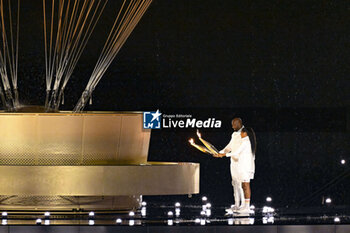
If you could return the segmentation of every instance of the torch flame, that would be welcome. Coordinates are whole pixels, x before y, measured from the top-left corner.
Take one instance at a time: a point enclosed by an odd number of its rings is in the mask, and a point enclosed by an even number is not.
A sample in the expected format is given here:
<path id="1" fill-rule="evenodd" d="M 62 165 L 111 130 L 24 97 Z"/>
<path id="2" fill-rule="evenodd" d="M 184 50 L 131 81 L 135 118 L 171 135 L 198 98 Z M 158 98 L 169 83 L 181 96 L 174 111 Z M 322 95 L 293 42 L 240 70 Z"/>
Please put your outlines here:
<path id="1" fill-rule="evenodd" d="M 197 135 L 200 139 L 201 137 L 201 135 L 197 129 Z"/>
<path id="2" fill-rule="evenodd" d="M 190 138 L 189 141 L 190 144 L 193 144 L 194 142 L 193 138 Z"/>

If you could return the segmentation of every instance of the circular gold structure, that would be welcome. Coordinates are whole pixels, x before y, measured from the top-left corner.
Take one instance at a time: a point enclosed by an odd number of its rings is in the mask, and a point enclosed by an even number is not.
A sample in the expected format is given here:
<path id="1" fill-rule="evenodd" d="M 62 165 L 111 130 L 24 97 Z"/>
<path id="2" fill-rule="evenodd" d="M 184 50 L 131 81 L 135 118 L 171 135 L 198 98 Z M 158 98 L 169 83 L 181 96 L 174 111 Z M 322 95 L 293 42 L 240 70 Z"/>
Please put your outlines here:
<path id="1" fill-rule="evenodd" d="M 0 112 L 0 183 L 0 209 L 73 209 L 77 208 L 96 209 L 107 209 L 112 210 L 138 208 L 142 200 L 142 195 L 199 194 L 199 164 L 193 163 L 173 163 L 151 162 L 147 161 L 151 130 L 143 128 L 143 112 L 101 112 L 73 113 L 69 112 L 51 113 L 10 113 Z"/>

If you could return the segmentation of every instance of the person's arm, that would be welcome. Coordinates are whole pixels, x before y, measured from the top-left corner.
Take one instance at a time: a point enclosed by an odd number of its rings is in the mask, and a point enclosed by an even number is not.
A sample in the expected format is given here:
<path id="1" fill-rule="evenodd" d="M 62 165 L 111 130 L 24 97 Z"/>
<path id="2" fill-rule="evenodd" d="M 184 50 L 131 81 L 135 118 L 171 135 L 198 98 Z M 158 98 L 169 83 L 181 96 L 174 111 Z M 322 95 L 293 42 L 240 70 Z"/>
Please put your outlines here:
<path id="1" fill-rule="evenodd" d="M 243 140 L 241 144 L 236 150 L 232 152 L 226 153 L 226 157 L 234 157 L 232 158 L 236 161 L 238 161 L 239 157 L 239 156 L 243 150 L 245 150 L 249 145 L 249 141 Z"/>

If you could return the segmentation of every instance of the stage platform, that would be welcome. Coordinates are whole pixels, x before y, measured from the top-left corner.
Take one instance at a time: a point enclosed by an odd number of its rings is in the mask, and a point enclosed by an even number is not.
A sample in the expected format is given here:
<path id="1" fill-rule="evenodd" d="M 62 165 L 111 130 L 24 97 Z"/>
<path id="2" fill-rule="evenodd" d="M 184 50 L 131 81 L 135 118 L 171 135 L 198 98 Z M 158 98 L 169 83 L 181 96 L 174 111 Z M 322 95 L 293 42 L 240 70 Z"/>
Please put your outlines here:
<path id="1" fill-rule="evenodd" d="M 44 232 L 65 233 L 88 233 L 92 232 L 97 233 L 134 233 L 161 233 L 165 232 L 170 233 L 183 233 L 185 232 L 198 233 L 238 233 L 285 233 L 346 233 L 350 232 L 350 225 L 324 225 L 320 226 L 316 225 L 311 226 L 307 225 L 293 226 L 279 225 L 277 226 L 208 226 L 175 226 L 171 227 L 167 226 L 130 227 L 116 226 L 18 226 L 0 227 L 0 233 L 40 233 Z"/>
<path id="2" fill-rule="evenodd" d="M 141 208 L 135 211 L 123 210 L 116 211 L 102 210 L 93 212 L 86 209 L 77 209 L 70 211 L 54 211 L 48 212 L 31 210 L 25 211 L 8 211 L 2 213 L 2 224 L 0 232 L 62 232 L 66 233 L 75 232 L 92 232 L 96 233 L 117 232 L 202 232 L 239 232 L 288 233 L 292 232 L 305 233 L 313 232 L 322 233 L 341 233 L 350 232 L 350 208 L 346 206 L 330 206 L 287 208 L 275 208 L 270 205 L 260 206 L 262 205 L 252 206 L 250 215 L 242 214 L 231 214 L 227 215 L 225 209 L 229 206 L 212 204 L 209 199 L 199 195 L 195 195 L 180 202 L 172 201 L 151 201 L 155 197 L 149 196 L 143 196 L 144 201 Z M 170 199 L 177 200 L 176 195 Z"/>

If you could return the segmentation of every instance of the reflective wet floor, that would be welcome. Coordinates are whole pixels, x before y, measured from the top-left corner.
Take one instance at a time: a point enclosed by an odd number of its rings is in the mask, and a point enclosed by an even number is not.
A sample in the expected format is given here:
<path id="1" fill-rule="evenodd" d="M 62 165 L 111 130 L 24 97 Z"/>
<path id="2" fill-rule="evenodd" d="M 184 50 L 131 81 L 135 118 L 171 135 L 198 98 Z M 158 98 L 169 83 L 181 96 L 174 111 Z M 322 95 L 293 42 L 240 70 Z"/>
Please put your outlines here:
<path id="1" fill-rule="evenodd" d="M 165 202 L 155 201 L 144 201 L 141 208 L 134 210 L 108 211 L 92 211 L 86 210 L 64 211 L 9 211 L 3 210 L 1 218 L 2 225 L 109 225 L 132 226 L 200 226 L 223 225 L 299 225 L 350 224 L 350 210 L 349 206 L 331 206 L 288 208 L 279 208 L 272 205 L 272 203 L 264 205 L 251 206 L 249 214 L 228 212 L 224 209 L 231 207 L 226 205 L 217 205 L 206 198 L 202 196 L 201 200 L 190 200 L 183 203 L 169 200 Z"/>

